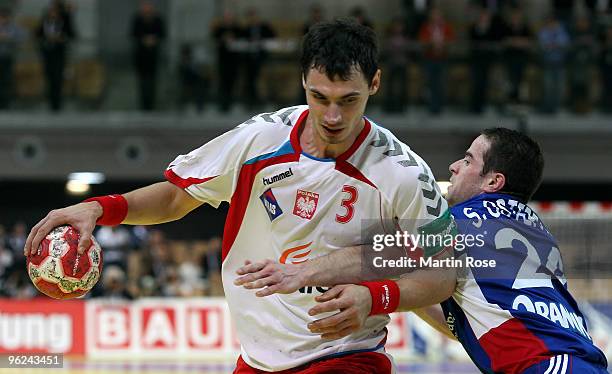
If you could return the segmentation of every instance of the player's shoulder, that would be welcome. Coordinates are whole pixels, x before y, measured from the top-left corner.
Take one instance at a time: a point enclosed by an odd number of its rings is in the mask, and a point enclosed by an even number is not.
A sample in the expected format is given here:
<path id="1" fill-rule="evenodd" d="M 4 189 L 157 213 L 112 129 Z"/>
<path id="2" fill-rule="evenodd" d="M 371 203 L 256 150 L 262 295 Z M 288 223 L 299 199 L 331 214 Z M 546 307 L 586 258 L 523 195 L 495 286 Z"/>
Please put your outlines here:
<path id="1" fill-rule="evenodd" d="M 260 113 L 245 121 L 235 128 L 252 135 L 257 135 L 261 134 L 273 137 L 286 137 L 291 131 L 293 127 L 298 121 L 301 116 L 308 108 L 306 105 L 299 105 L 290 107 L 282 108 L 276 111 Z"/>
<path id="2" fill-rule="evenodd" d="M 223 135 L 229 143 L 236 145 L 237 148 L 243 149 L 247 157 L 256 157 L 264 153 L 272 152 L 283 146 L 290 138 L 292 129 L 308 106 L 294 106 L 280 109 L 276 111 L 257 114 L 234 128 Z"/>
<path id="3" fill-rule="evenodd" d="M 374 178 L 378 179 L 384 185 L 392 181 L 394 185 L 400 184 L 405 188 L 407 184 L 417 187 L 420 183 L 429 183 L 434 180 L 433 175 L 429 167 L 425 161 L 405 143 L 402 141 L 389 130 L 368 119 L 372 126 L 370 140 L 365 149 L 367 164 L 367 168 Z M 393 178 L 387 178 L 392 172 Z"/>

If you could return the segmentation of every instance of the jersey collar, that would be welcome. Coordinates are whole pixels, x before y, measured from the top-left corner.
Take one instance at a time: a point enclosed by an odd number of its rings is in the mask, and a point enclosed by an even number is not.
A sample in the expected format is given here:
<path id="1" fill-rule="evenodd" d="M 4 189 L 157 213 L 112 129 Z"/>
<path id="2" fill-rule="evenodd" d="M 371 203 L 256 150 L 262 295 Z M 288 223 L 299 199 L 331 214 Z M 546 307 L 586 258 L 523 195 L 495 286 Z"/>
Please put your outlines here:
<path id="1" fill-rule="evenodd" d="M 364 121 L 364 126 L 360 133 L 351 146 L 344 152 L 335 159 L 344 161 L 351 157 L 362 144 L 363 144 L 371 129 L 371 125 L 367 118 L 363 117 Z M 296 154 L 302 154 L 302 149 L 300 145 L 299 136 L 300 129 L 304 126 L 309 113 L 307 108 L 300 116 L 297 121 L 292 130 L 290 136 L 290 141 L 293 148 Z"/>

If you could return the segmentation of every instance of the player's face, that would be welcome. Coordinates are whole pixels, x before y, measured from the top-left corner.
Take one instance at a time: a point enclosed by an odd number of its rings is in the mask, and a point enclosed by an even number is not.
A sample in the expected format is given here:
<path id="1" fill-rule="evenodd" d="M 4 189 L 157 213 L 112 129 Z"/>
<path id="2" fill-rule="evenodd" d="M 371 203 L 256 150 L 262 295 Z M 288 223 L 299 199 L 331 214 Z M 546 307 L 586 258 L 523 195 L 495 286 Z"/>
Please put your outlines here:
<path id="1" fill-rule="evenodd" d="M 450 179 L 451 185 L 448 189 L 446 199 L 450 205 L 455 205 L 471 198 L 483 192 L 486 179 L 481 173 L 484 163 L 483 156 L 490 146 L 489 142 L 482 134 L 474 140 L 462 159 L 456 161 L 449 166 L 451 177 Z"/>
<path id="2" fill-rule="evenodd" d="M 325 73 L 313 68 L 308 74 L 306 79 L 303 83 L 309 107 L 309 118 L 312 122 L 315 135 L 326 144 L 350 146 L 363 127 L 363 116 L 369 96 L 377 92 L 380 82 L 380 71 L 377 72 L 370 86 L 362 73 L 355 68 L 350 79 L 345 81 L 339 78 L 330 80 Z"/>

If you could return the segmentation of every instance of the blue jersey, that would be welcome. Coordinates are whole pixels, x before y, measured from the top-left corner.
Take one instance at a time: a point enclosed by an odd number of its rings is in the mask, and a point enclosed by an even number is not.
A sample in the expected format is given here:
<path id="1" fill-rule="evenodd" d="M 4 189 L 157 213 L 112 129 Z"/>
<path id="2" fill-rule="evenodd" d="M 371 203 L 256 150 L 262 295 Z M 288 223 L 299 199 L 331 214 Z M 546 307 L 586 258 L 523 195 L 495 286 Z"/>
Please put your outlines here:
<path id="1" fill-rule="evenodd" d="M 561 256 L 555 240 L 538 216 L 528 206 L 506 194 L 482 194 L 451 208 L 460 234 L 456 241 L 454 257 L 464 259 L 465 268 L 459 270 L 457 289 L 452 297 L 444 302 L 442 306 L 450 328 L 478 367 L 485 373 L 519 373 L 537 363 L 555 356 L 576 357 L 603 369 L 608 365 L 605 356 L 593 343 L 587 329 L 586 322 L 576 302 L 568 291 Z M 567 368 L 571 363 L 559 360 L 559 369 Z"/>

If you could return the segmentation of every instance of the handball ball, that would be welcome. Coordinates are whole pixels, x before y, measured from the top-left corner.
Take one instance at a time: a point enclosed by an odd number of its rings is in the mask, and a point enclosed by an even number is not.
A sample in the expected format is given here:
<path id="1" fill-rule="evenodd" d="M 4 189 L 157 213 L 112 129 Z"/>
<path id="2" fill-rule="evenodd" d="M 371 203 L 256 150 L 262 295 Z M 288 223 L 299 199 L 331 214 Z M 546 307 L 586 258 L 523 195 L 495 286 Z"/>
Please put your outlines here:
<path id="1" fill-rule="evenodd" d="M 102 249 L 92 236 L 92 245 L 80 256 L 77 251 L 79 238 L 79 232 L 70 225 L 55 227 L 42 241 L 36 253 L 27 257 L 27 270 L 30 278 L 37 289 L 44 294 L 55 299 L 69 299 L 79 297 L 87 293 L 99 280 L 102 269 Z"/>

